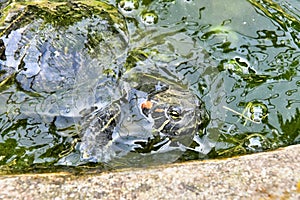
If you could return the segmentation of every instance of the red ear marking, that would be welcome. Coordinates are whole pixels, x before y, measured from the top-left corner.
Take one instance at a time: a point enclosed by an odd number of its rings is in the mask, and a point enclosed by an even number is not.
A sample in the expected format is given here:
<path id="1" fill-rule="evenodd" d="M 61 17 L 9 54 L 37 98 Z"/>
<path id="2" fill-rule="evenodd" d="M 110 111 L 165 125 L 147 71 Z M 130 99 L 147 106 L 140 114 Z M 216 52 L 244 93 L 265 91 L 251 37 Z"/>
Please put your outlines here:
<path id="1" fill-rule="evenodd" d="M 150 101 L 146 101 L 142 103 L 141 106 L 142 109 L 151 109 L 153 105 L 154 104 Z"/>

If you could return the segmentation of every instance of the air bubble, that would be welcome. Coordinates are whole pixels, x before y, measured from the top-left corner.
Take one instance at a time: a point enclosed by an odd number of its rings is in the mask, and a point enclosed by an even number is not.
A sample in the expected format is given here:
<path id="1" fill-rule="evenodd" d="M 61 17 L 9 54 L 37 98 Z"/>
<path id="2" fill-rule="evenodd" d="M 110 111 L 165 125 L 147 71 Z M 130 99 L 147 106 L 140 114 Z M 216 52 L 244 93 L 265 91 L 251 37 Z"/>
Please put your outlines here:
<path id="1" fill-rule="evenodd" d="M 66 107 L 65 112 L 66 113 L 70 113 L 71 109 L 70 111 L 70 107 Z"/>
<path id="2" fill-rule="evenodd" d="M 152 25 L 157 23 L 158 22 L 158 18 L 157 14 L 153 11 L 149 11 L 149 12 L 142 13 L 141 18 L 142 22 L 147 25 Z"/>
<path id="3" fill-rule="evenodd" d="M 262 146 L 263 139 L 260 137 L 251 137 L 246 143 L 247 147 L 253 151 L 256 151 L 262 148 L 263 144 Z"/>
<path id="4" fill-rule="evenodd" d="M 292 89 L 294 90 L 289 90 L 284 93 L 288 96 L 291 96 L 292 95 L 298 91 L 297 89 Z"/>
<path id="5" fill-rule="evenodd" d="M 229 103 L 234 102 L 232 101 L 236 100 L 236 96 L 231 96 L 227 98 L 226 102 Z"/>
<path id="6" fill-rule="evenodd" d="M 261 123 L 263 119 L 265 119 L 267 117 L 268 113 L 268 109 L 266 105 L 262 103 L 256 102 L 254 103 L 249 103 L 247 107 L 248 107 L 248 117 L 252 120 L 258 123 Z"/>
<path id="7" fill-rule="evenodd" d="M 121 0 L 118 5 L 121 10 L 126 13 L 130 13 L 133 12 L 133 11 L 138 9 L 139 5 L 138 1 L 136 0 Z"/>

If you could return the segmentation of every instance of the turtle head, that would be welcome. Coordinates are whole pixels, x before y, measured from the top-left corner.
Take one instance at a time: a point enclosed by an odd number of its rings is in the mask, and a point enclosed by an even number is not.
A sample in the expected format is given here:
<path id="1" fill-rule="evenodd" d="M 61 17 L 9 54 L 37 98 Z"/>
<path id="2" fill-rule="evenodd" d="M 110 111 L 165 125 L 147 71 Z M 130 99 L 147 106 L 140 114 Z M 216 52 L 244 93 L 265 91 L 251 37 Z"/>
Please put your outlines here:
<path id="1" fill-rule="evenodd" d="M 152 128 L 154 136 L 167 137 L 173 141 L 179 141 L 184 144 L 188 146 L 195 133 L 200 132 L 200 129 L 204 127 L 208 121 L 208 115 L 204 107 L 204 104 L 194 96 L 191 92 L 184 88 L 179 85 L 165 83 L 158 81 L 153 90 L 149 94 L 147 100 L 141 104 L 141 110 L 144 115 L 154 123 Z M 185 140 L 190 142 L 184 142 Z"/>

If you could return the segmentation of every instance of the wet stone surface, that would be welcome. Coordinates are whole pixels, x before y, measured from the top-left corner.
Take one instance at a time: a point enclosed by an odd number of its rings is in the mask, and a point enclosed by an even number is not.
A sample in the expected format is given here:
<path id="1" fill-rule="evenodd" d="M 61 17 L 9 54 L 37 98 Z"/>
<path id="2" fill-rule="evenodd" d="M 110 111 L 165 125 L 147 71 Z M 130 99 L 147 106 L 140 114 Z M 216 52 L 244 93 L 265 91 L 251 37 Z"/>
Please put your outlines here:
<path id="1" fill-rule="evenodd" d="M 300 162 L 299 158 L 300 148 L 299 144 L 276 151 L 256 154 L 222 160 L 196 161 L 155 167 L 148 169 L 127 169 L 117 172 L 95 173 L 82 175 L 62 174 L 49 174 L 9 176 L 0 176 L 0 183 L 2 187 L 0 193 L 0 198 L 7 199 L 30 199 L 34 198 L 53 199 L 122 199 L 194 199 L 284 199 L 300 199 Z"/>

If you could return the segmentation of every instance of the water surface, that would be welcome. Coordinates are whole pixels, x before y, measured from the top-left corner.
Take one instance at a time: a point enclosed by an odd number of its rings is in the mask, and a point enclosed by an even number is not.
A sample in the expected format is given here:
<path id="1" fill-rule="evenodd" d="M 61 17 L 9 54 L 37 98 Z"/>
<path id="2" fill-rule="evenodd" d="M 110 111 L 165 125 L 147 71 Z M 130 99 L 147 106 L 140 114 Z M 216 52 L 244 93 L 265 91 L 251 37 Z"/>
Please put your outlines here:
<path id="1" fill-rule="evenodd" d="M 298 1 L 242 0 L 204 0 L 144 1 L 130 0 L 110 1 L 103 1 L 119 12 L 121 22 L 115 21 L 121 25 L 120 33 L 115 41 L 103 43 L 108 45 L 125 43 L 115 48 L 112 58 L 109 53 L 101 52 L 104 57 L 98 59 L 97 55 L 88 51 L 89 60 L 108 66 L 94 75 L 103 77 L 88 86 L 92 88 L 100 82 L 102 87 L 113 88 L 116 82 L 108 82 L 103 74 L 109 75 L 122 74 L 137 67 L 146 72 L 153 69 L 158 70 L 161 76 L 187 85 L 190 91 L 203 101 L 210 116 L 210 120 L 205 130 L 195 134 L 193 143 L 178 160 L 218 158 L 270 150 L 300 142 L 300 112 L 299 108 L 300 98 L 299 92 L 300 82 L 300 7 Z M 19 62 L 7 52 L 16 50 L 13 42 L 9 44 L 5 41 L 17 41 L 21 34 L 16 32 L 13 40 L 9 40 L 2 35 L 1 39 L 5 43 L 6 55 L 0 47 L 1 69 L 0 98 L 1 102 L 0 113 L 0 167 L 3 172 L 31 171 L 43 168 L 50 170 L 58 163 L 66 164 L 62 159 L 71 152 L 77 139 L 76 119 L 77 109 L 70 111 L 66 105 L 73 106 L 74 94 L 86 87 L 89 79 L 82 75 L 80 65 L 74 67 L 74 74 L 65 74 L 60 76 L 65 89 L 63 93 L 52 90 L 45 91 L 45 86 L 38 88 L 32 88 L 30 83 L 21 85 L 18 84 L 24 75 L 31 76 L 36 72 L 34 66 L 22 72 L 17 71 Z M 97 90 L 86 94 L 92 96 L 88 101 L 103 105 L 120 96 L 120 89 L 115 89 L 105 96 Z M 50 23 L 60 23 L 75 33 L 72 27 L 81 27 L 82 20 L 69 21 L 53 18 Z M 75 52 L 68 52 L 68 55 L 84 62 L 85 56 L 79 58 Z M 86 105 L 78 95 L 76 107 L 81 107 Z M 66 53 L 66 46 L 73 50 L 75 42 L 66 45 L 60 53 Z M 69 117 L 54 117 L 58 110 Z M 2 6 L 4 12 L 6 7 L 13 4 L 5 0 Z M 92 35 L 89 49 L 94 49 L 92 39 L 98 35 Z M 89 74 L 95 72 L 92 63 L 88 69 Z M 28 57 L 28 61 L 36 62 L 37 57 Z M 122 167 L 124 163 L 116 163 L 112 167 Z M 75 40 L 80 40 L 85 36 L 75 35 Z M 135 157 L 129 157 L 126 166 L 130 165 L 130 160 Z M 89 1 L 92 6 L 100 6 L 91 1 Z M 57 82 L 45 82 L 49 84 L 54 84 L 53 89 Z M 39 107 L 32 110 L 33 103 Z M 69 90 L 75 83 L 76 89 Z M 61 102 L 61 94 L 66 101 Z M 48 106 L 55 102 L 56 107 Z M 86 49 L 82 45 L 78 49 Z M 30 50 L 24 48 L 23 53 Z M 67 98 L 72 96 L 72 102 Z M 48 32 L 51 34 L 51 25 Z M 63 79 L 68 76 L 72 79 Z M 111 64 L 112 59 L 116 61 Z M 49 115 L 53 111 L 54 115 Z"/>

